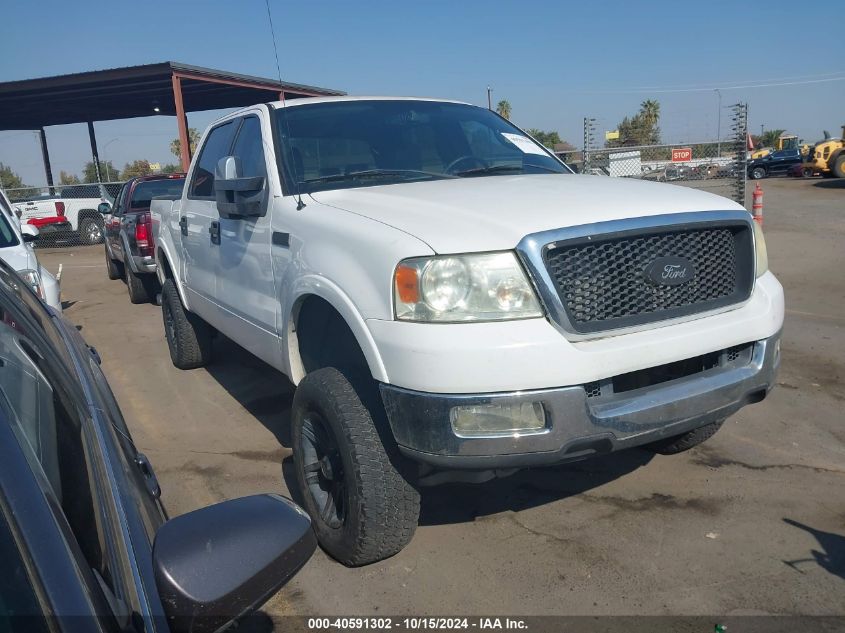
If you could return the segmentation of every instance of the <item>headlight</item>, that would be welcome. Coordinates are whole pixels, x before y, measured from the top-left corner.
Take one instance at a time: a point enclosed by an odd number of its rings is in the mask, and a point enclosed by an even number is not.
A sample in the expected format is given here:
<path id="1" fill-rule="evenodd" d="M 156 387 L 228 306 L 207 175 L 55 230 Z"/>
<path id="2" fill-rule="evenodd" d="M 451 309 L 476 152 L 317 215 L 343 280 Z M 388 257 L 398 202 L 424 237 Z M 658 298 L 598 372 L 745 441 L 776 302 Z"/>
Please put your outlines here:
<path id="1" fill-rule="evenodd" d="M 44 294 L 43 294 L 41 278 L 38 271 L 30 269 L 18 271 L 18 275 L 25 281 L 40 298 L 44 300 Z"/>
<path id="2" fill-rule="evenodd" d="M 404 320 L 435 322 L 489 321 L 541 317 L 542 313 L 533 288 L 512 251 L 497 253 L 416 258 L 405 260 L 397 266 L 394 277 L 394 306 L 397 319 Z"/>
<path id="3" fill-rule="evenodd" d="M 759 277 L 768 271 L 768 265 L 767 250 L 762 228 L 758 222 L 753 221 L 754 229 L 756 264 L 756 276 Z"/>

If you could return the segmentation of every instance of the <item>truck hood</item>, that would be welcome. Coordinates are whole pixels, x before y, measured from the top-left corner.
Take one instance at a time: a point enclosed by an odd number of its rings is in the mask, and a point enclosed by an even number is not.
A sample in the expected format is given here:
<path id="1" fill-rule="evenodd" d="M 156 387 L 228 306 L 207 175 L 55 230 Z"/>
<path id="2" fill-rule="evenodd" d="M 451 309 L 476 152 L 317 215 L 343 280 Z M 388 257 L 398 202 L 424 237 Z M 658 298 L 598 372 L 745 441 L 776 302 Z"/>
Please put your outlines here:
<path id="1" fill-rule="evenodd" d="M 319 203 L 348 211 L 394 227 L 420 239 L 438 253 L 454 253 L 513 249 L 525 235 L 540 231 L 610 220 L 681 212 L 743 209 L 729 199 L 691 188 L 631 179 L 581 175 L 546 175 L 542 174 L 451 179 L 315 192 L 310 196 Z"/>

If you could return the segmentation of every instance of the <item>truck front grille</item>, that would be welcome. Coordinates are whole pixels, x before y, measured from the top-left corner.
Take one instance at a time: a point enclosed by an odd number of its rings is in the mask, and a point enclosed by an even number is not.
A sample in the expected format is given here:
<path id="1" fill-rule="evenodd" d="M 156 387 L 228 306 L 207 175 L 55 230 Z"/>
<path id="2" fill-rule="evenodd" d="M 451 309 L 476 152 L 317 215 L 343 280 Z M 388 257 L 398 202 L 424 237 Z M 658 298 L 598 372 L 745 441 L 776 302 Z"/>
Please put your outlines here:
<path id="1" fill-rule="evenodd" d="M 543 253 L 544 263 L 565 311 L 571 329 L 578 333 L 592 333 L 644 324 L 712 310 L 743 301 L 750 295 L 754 276 L 753 234 L 747 221 L 718 226 L 688 227 L 673 226 L 626 232 L 585 236 L 547 245 Z M 649 267 L 653 262 L 680 256 L 692 264 L 693 276 L 683 283 L 672 285 L 649 277 Z"/>

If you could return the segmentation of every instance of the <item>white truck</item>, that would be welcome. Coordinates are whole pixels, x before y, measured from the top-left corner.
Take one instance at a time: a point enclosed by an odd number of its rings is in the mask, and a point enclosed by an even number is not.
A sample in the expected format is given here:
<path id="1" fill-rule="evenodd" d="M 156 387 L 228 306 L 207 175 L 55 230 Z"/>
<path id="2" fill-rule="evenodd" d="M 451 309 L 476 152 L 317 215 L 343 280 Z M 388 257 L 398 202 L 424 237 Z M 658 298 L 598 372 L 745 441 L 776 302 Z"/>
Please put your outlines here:
<path id="1" fill-rule="evenodd" d="M 70 224 L 70 230 L 74 234 L 65 236 L 86 245 L 97 244 L 103 242 L 104 230 L 103 219 L 97 208 L 103 202 L 112 202 L 120 185 L 116 183 L 102 184 L 95 183 L 55 187 L 59 191 L 57 195 L 46 194 L 35 198 L 23 200 L 13 203 L 21 212 L 20 219 L 24 224 L 33 219 L 39 219 L 57 216 L 64 217 Z"/>
<path id="2" fill-rule="evenodd" d="M 211 363 L 213 334 L 218 330 L 289 377 L 296 386 L 291 415 L 292 446 L 298 489 L 323 548 L 346 565 L 365 564 L 397 553 L 410 539 L 418 522 L 420 488 L 451 481 L 479 482 L 523 468 L 564 462 L 642 445 L 660 453 L 678 453 L 705 441 L 740 407 L 762 400 L 775 383 L 784 310 L 782 287 L 769 270 L 762 232 L 742 206 L 705 192 L 658 183 L 577 175 L 517 127 L 487 109 L 441 100 L 337 97 L 267 103 L 244 109 L 218 120 L 204 133 L 179 200 L 153 200 L 151 209 L 166 340 L 175 366 L 188 369 Z"/>

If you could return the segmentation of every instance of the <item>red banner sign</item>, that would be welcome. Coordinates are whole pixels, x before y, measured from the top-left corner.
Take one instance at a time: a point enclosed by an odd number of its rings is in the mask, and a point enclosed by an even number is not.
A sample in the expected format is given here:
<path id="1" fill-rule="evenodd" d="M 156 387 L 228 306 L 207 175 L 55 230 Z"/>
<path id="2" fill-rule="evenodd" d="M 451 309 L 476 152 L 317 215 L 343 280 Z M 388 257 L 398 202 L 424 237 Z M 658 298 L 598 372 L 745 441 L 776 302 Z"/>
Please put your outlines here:
<path id="1" fill-rule="evenodd" d="M 672 148 L 671 161 L 674 162 L 687 162 L 692 160 L 692 148 Z"/>

